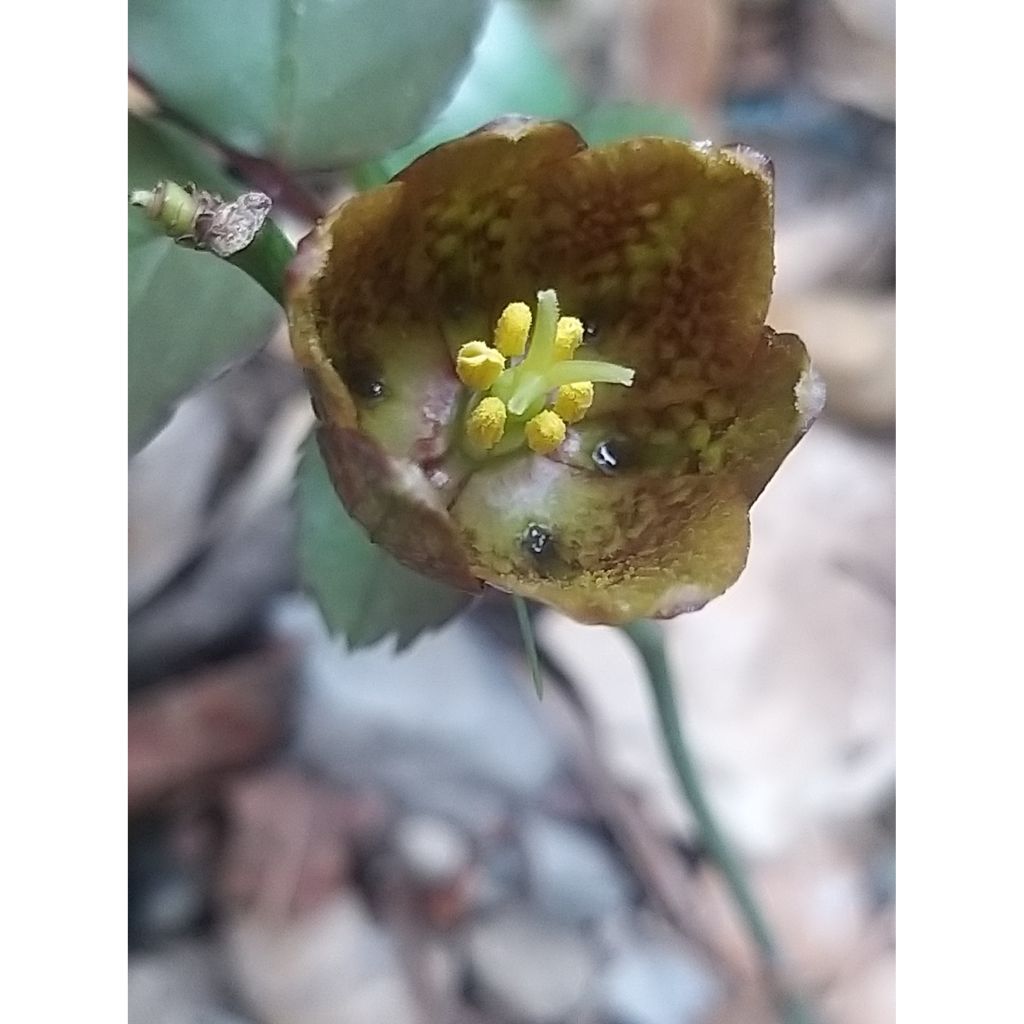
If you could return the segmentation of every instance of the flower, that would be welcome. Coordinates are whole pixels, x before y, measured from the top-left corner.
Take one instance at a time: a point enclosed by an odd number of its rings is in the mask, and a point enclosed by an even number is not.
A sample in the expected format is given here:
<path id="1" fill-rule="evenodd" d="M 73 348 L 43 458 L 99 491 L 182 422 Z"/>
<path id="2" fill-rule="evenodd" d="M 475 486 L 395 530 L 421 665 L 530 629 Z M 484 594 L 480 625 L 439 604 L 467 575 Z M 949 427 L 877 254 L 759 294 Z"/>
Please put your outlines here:
<path id="1" fill-rule="evenodd" d="M 764 326 L 773 277 L 773 196 L 770 163 L 754 152 L 647 137 L 590 149 L 570 125 L 508 117 L 423 155 L 387 184 L 344 201 L 303 240 L 288 276 L 291 341 L 308 381 L 317 415 L 319 443 L 340 498 L 374 541 L 416 570 L 471 591 L 486 583 L 554 606 L 582 621 L 613 624 L 695 610 L 730 587 L 744 567 L 749 546 L 749 507 L 818 412 L 825 396 L 799 339 Z"/>

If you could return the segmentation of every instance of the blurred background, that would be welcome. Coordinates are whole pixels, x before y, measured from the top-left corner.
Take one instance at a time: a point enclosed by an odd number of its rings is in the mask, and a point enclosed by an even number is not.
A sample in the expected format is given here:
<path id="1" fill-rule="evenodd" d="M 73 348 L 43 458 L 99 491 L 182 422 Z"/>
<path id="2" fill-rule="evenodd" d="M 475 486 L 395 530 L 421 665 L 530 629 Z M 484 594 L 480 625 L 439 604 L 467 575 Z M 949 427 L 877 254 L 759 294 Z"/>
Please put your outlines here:
<path id="1" fill-rule="evenodd" d="M 350 652 L 331 638 L 299 579 L 293 497 L 296 450 L 311 426 L 310 407 L 275 308 L 252 304 L 244 315 L 224 305 L 232 327 L 253 350 L 182 401 L 129 462 L 129 1020 L 135 1024 L 751 1024 L 777 1020 L 748 942 L 669 776 L 640 666 L 621 635 L 539 610 L 535 621 L 548 679 L 542 703 L 533 695 L 510 602 L 496 595 L 397 654 L 390 639 Z M 350 189 L 382 180 L 418 149 L 503 112 L 573 116 L 590 140 L 632 133 L 641 106 L 657 105 L 667 133 L 752 144 L 774 160 L 777 192 L 777 284 L 769 324 L 802 336 L 830 388 L 827 410 L 754 506 L 750 565 L 734 588 L 702 611 L 664 624 L 681 701 L 714 805 L 742 854 L 816 1019 L 831 1024 L 877 1024 L 893 1020 L 894 778 L 894 0 L 503 0 L 481 12 L 442 103 L 396 131 L 386 154 L 369 144 L 328 160 L 299 141 L 290 161 L 218 131 L 215 98 L 178 93 L 167 69 L 185 67 L 185 90 L 201 86 L 202 52 L 181 54 L 196 4 L 163 4 L 164 19 L 180 12 L 180 33 L 135 0 L 129 4 L 129 141 L 157 114 L 194 131 L 223 172 L 273 195 L 280 223 L 294 239 Z M 132 297 L 133 337 L 152 321 L 157 341 L 190 315 L 147 310 Z M 154 376 L 132 356 L 132 378 Z"/>

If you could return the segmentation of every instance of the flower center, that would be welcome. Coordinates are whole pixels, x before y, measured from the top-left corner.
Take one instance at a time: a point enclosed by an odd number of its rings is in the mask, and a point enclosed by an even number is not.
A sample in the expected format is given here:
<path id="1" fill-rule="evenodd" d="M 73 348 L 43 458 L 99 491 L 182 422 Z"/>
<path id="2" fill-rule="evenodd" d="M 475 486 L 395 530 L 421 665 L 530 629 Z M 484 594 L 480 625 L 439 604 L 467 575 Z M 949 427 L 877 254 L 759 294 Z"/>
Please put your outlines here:
<path id="1" fill-rule="evenodd" d="M 460 347 L 456 362 L 457 377 L 473 392 L 465 418 L 465 439 L 473 455 L 504 454 L 524 444 L 536 453 L 549 454 L 565 440 L 567 425 L 582 420 L 593 402 L 595 383 L 632 385 L 634 370 L 604 361 L 574 358 L 586 332 L 579 318 L 560 315 L 556 292 L 550 289 L 537 293 L 536 318 L 524 302 L 513 302 L 504 309 L 495 326 L 492 345 L 476 339 Z"/>

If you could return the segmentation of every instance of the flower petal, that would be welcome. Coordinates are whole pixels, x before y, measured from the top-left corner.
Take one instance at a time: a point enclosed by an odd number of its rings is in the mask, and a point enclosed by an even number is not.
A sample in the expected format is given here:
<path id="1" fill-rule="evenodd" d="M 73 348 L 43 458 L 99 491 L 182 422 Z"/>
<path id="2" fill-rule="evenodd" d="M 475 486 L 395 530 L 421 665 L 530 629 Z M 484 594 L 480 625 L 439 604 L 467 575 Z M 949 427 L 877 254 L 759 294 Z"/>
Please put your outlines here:
<path id="1" fill-rule="evenodd" d="M 528 457 L 480 470 L 471 477 L 450 510 L 461 530 L 473 572 L 495 585 L 555 606 L 580 621 L 616 624 L 640 617 L 668 617 L 696 609 L 723 592 L 737 579 L 745 564 L 749 541 L 749 508 L 819 410 L 824 397 L 799 338 L 763 329 L 762 341 L 748 361 L 746 385 L 738 389 L 728 419 L 712 423 L 701 419 L 679 430 L 664 448 L 663 428 L 655 428 L 642 440 L 620 447 L 616 464 L 602 468 L 597 458 L 610 421 L 583 422 L 555 458 Z"/>
<path id="2" fill-rule="evenodd" d="M 770 297 L 773 272 L 773 193 L 770 175 L 745 151 L 715 150 L 671 140 L 650 138 L 624 142 L 581 152 L 551 168 L 526 199 L 519 213 L 523 227 L 508 255 L 523 293 L 540 286 L 557 289 L 563 308 L 583 318 L 595 333 L 592 342 L 601 358 L 636 368 L 638 377 L 631 391 L 607 389 L 606 404 L 621 408 L 661 408 L 737 377 L 759 340 Z"/>
<path id="3" fill-rule="evenodd" d="M 763 343 L 756 351 L 748 367 L 745 383 L 736 389 L 737 408 L 735 417 L 722 436 L 722 471 L 732 474 L 751 501 L 757 497 L 774 474 L 788 453 L 811 425 L 824 404 L 824 385 L 811 365 L 804 345 L 796 335 L 777 333 L 766 327 L 763 332 Z"/>
<path id="4" fill-rule="evenodd" d="M 304 369 L 319 422 L 318 439 L 333 484 L 349 513 L 365 527 L 371 538 L 409 567 L 472 593 L 482 584 L 470 569 L 440 495 L 415 460 L 433 459 L 444 446 L 459 385 L 438 330 L 393 320 L 394 278 L 385 271 L 390 257 L 388 238 L 400 208 L 402 186 L 388 186 L 344 202 L 302 242 L 289 273 L 289 318 L 293 350 Z M 383 393 L 376 393 L 375 382 L 383 385 Z"/>
<path id="5" fill-rule="evenodd" d="M 507 118 L 423 155 L 386 186 L 349 198 L 320 223 L 301 245 L 290 275 L 289 298 L 293 346 L 300 363 L 320 378 L 330 415 L 369 432 L 393 455 L 423 461 L 438 457 L 447 444 L 449 433 L 441 428 L 451 422 L 460 391 L 450 358 L 462 344 L 475 338 L 489 338 L 503 297 L 504 247 L 517 219 L 511 214 L 526 188 L 523 183 L 536 169 L 575 153 L 585 145 L 571 126 Z"/>
<path id="6" fill-rule="evenodd" d="M 514 239 L 524 228 L 520 205 L 537 183 L 552 174 L 557 175 L 560 164 L 586 146 L 573 127 L 562 122 L 538 122 L 512 116 L 494 122 L 471 134 L 430 150 L 394 178 L 406 188 L 402 244 L 406 258 L 405 281 L 423 307 L 446 322 L 458 322 L 472 309 L 482 314 L 485 327 L 492 328 L 502 309 L 513 300 L 531 301 L 540 284 L 525 292 L 511 293 L 505 271 L 510 248 L 519 251 Z M 470 330 L 474 336 L 490 338 L 490 330 L 480 332 L 475 320 Z M 471 340 L 469 336 L 452 339 L 453 343 Z"/>
<path id="7" fill-rule="evenodd" d="M 744 566 L 749 542 L 748 508 L 821 406 L 822 397 L 800 339 L 763 328 L 773 275 L 771 163 L 745 148 L 718 151 L 665 139 L 642 139 L 589 150 L 570 126 L 508 118 L 425 154 L 386 186 L 345 201 L 302 243 L 291 272 L 289 294 L 293 347 L 307 375 L 320 423 L 319 438 L 334 485 L 352 516 L 403 563 L 466 590 L 478 588 L 482 580 L 555 606 L 583 621 L 611 623 L 694 610 L 730 586 Z M 496 452 L 491 462 L 475 463 L 452 442 L 467 399 L 454 372 L 453 356 L 466 341 L 490 339 L 495 319 L 508 302 L 527 300 L 547 288 L 557 289 L 567 315 L 580 317 L 586 329 L 580 356 L 636 368 L 632 389 L 596 384 L 591 408 L 550 455 Z"/>
<path id="8" fill-rule="evenodd" d="M 438 457 L 448 446 L 460 390 L 444 336 L 437 324 L 422 319 L 402 318 L 395 291 L 392 253 L 381 242 L 394 227 L 400 208 L 402 186 L 389 186 L 382 190 L 351 198 L 304 239 L 291 272 L 289 300 L 293 346 L 301 364 L 320 381 L 325 417 L 367 431 L 392 455 L 422 462 Z"/>
<path id="9" fill-rule="evenodd" d="M 336 208 L 303 239 L 289 272 L 288 295 L 293 345 L 301 365 L 322 364 L 324 357 L 336 361 L 367 326 L 390 320 L 404 320 L 408 317 L 398 314 L 402 297 L 399 275 L 401 256 L 392 239 L 400 232 L 403 204 L 403 186 L 390 185 L 351 197 Z"/>
<path id="10" fill-rule="evenodd" d="M 748 502 L 731 478 L 659 473 L 625 474 L 620 478 L 600 477 L 536 455 L 477 471 L 450 510 L 462 532 L 472 571 L 496 586 L 549 604 L 584 622 L 616 624 L 637 618 L 664 616 L 698 608 L 732 584 L 744 567 L 749 539 Z"/>
<path id="11" fill-rule="evenodd" d="M 469 592 L 479 592 L 482 583 L 470 568 L 451 520 L 435 489 L 416 464 L 390 457 L 369 437 L 358 430 L 340 427 L 329 422 L 319 425 L 318 439 L 332 482 L 347 510 L 367 531 L 371 540 L 383 547 L 404 564 L 424 574 Z"/>

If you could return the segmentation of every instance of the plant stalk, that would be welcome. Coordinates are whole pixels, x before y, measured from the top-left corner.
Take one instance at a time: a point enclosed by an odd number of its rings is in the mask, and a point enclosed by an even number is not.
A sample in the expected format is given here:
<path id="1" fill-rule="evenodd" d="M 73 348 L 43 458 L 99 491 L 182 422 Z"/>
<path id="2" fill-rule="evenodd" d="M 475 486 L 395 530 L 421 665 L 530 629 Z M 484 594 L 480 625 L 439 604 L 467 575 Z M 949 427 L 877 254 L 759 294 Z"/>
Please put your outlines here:
<path id="1" fill-rule="evenodd" d="M 644 665 L 655 704 L 663 741 L 680 788 L 695 817 L 701 838 L 709 856 L 721 870 L 735 904 L 759 952 L 764 972 L 773 990 L 780 1016 L 784 1024 L 811 1024 L 812 1019 L 806 1008 L 781 977 L 782 967 L 776 942 L 749 885 L 743 867 L 720 827 L 709 805 L 699 771 L 684 737 L 671 674 L 660 629 L 652 622 L 638 621 L 621 627 L 635 647 Z"/>
<path id="2" fill-rule="evenodd" d="M 285 310 L 285 292 L 286 270 L 295 253 L 294 247 L 273 221 L 269 217 L 251 243 L 239 252 L 227 258 L 229 262 L 245 272 L 262 287 Z"/>
<path id="3" fill-rule="evenodd" d="M 247 193 L 235 200 L 227 201 L 191 186 L 182 187 L 178 182 L 164 180 L 149 190 L 134 190 L 129 197 L 130 204 L 139 208 L 172 239 L 214 253 L 245 272 L 284 309 L 287 268 L 295 254 L 294 247 L 268 214 L 272 206 L 271 198 L 260 192 Z"/>
<path id="4" fill-rule="evenodd" d="M 537 648 L 526 600 L 518 595 L 512 595 L 513 604 L 515 608 L 527 662 L 538 699 L 543 699 L 543 681 L 540 668 Z"/>

